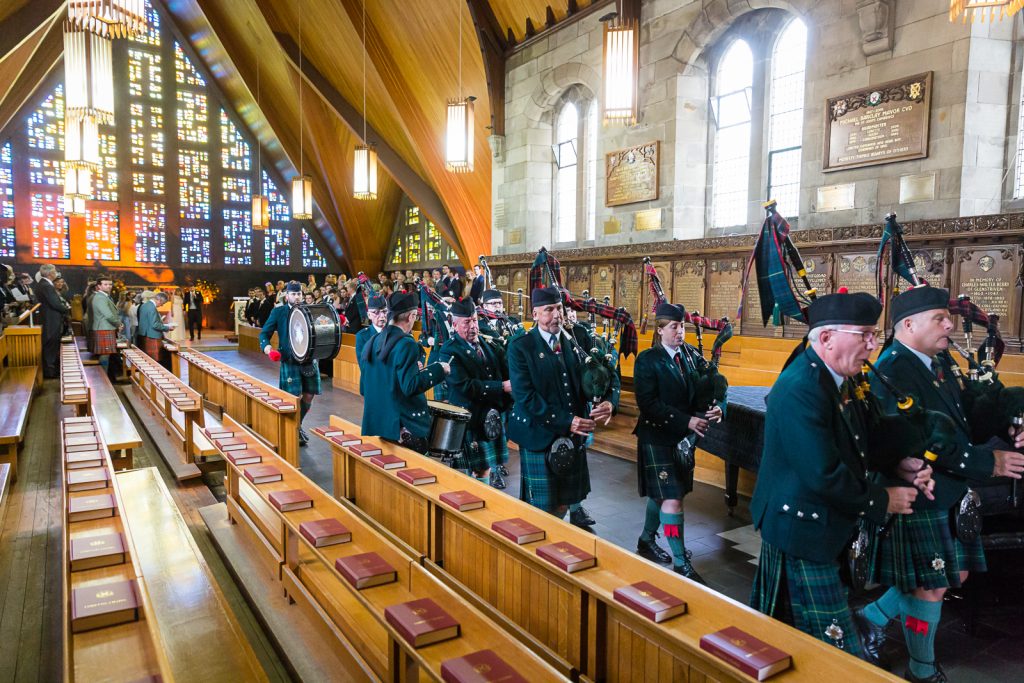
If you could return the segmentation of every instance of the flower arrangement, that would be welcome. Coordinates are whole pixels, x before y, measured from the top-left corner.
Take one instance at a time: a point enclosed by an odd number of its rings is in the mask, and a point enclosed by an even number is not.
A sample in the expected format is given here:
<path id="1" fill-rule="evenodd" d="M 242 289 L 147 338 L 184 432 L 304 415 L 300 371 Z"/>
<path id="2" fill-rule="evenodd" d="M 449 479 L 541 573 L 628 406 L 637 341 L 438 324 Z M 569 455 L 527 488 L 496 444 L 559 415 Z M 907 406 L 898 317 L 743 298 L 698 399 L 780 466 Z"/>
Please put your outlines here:
<path id="1" fill-rule="evenodd" d="M 206 279 L 197 279 L 194 284 L 202 296 L 205 303 L 210 303 L 217 299 L 221 293 L 221 289 L 219 285 Z"/>

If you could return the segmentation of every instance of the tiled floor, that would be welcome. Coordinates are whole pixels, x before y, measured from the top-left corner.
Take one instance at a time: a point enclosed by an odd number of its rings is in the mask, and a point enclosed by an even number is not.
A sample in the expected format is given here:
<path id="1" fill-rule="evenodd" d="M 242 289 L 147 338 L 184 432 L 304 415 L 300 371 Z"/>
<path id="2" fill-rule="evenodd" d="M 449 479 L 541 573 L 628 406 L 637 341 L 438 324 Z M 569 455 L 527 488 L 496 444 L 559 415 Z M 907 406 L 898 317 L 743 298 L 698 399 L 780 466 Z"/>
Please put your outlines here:
<path id="1" fill-rule="evenodd" d="M 1024 655 L 1024 584 L 1021 569 L 1024 565 L 1024 553 L 1006 553 L 990 562 L 995 570 L 974 588 L 988 591 L 987 601 L 997 594 L 1000 611 L 987 610 L 988 616 L 978 616 L 973 635 L 966 632 L 965 624 L 970 617 L 969 601 L 955 598 L 947 601 L 937 639 L 937 652 L 951 681 L 1024 681 L 1019 665 Z M 746 499 L 742 499 L 733 516 L 727 516 L 722 490 L 699 482 L 685 500 L 685 538 L 695 566 L 712 588 L 740 602 L 747 603 L 760 549 L 760 539 L 751 525 Z M 583 504 L 596 520 L 595 533 L 625 548 L 634 549 L 644 518 L 645 500 L 637 496 L 635 463 L 592 451 L 589 460 L 593 491 Z M 331 386 L 329 379 L 323 379 L 323 395 L 317 398 L 304 424 L 311 426 L 325 424 L 332 413 L 359 422 L 362 414 L 362 397 Z M 276 383 L 278 366 L 260 355 L 235 351 L 209 350 L 210 355 L 265 381 Z M 304 472 L 328 492 L 332 489 L 329 446 L 315 437 L 300 455 Z M 893 673 L 903 674 L 906 657 L 898 627 L 894 621 L 890 631 L 891 638 L 887 648 Z M 519 489 L 517 457 L 513 452 L 506 493 L 517 497 Z M 855 598 L 855 605 L 865 602 L 867 597 Z"/>

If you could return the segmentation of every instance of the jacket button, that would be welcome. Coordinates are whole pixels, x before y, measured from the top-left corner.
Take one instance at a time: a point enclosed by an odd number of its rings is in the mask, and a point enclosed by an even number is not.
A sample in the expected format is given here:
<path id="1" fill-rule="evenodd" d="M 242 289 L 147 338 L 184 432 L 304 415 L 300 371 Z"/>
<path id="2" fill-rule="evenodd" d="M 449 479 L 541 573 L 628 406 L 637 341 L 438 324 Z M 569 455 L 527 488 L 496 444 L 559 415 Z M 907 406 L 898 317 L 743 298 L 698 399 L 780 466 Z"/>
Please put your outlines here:
<path id="1" fill-rule="evenodd" d="M 965 463 L 960 463 L 960 468 L 963 469 L 965 468 Z"/>
<path id="2" fill-rule="evenodd" d="M 784 504 L 782 507 L 783 511 L 789 511 L 790 507 L 788 504 Z"/>
<path id="3" fill-rule="evenodd" d="M 816 520 L 817 519 L 819 518 L 819 514 L 815 512 L 816 513 L 812 513 L 812 518 Z"/>
<path id="4" fill-rule="evenodd" d="M 874 500 L 870 500 L 869 502 L 869 506 L 873 506 L 874 504 Z"/>
<path id="5" fill-rule="evenodd" d="M 797 515 L 798 518 L 802 518 L 804 517 L 804 513 L 801 511 L 797 511 L 796 515 Z"/>

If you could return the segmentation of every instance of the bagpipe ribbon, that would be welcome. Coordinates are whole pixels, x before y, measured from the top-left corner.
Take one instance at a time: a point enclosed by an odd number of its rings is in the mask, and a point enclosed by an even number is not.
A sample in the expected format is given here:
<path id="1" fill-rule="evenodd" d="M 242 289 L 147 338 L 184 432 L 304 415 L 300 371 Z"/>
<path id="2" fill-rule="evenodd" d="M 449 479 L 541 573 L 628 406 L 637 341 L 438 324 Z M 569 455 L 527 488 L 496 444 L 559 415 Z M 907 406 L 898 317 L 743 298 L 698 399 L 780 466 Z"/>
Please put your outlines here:
<path id="1" fill-rule="evenodd" d="M 356 302 L 357 308 L 361 321 L 368 321 L 368 304 L 369 298 L 373 295 L 372 284 L 367 276 L 363 272 L 359 272 L 357 276 L 357 286 L 356 291 L 359 296 L 356 297 Z"/>
<path id="2" fill-rule="evenodd" d="M 423 332 L 426 337 L 435 339 L 438 347 L 450 337 L 448 323 L 448 318 L 450 307 L 433 288 L 421 281 L 418 285 L 419 293 Z"/>
<path id="3" fill-rule="evenodd" d="M 741 319 L 744 302 L 747 294 L 751 267 L 755 269 L 759 293 L 762 324 L 766 326 L 770 317 L 774 317 L 776 306 L 781 314 L 804 323 L 806 319 L 804 311 L 809 302 L 806 296 L 798 296 L 793 287 L 793 270 L 805 280 L 805 284 L 811 292 L 802 261 L 796 248 L 789 237 L 790 225 L 775 209 L 775 201 L 766 205 L 766 215 L 752 253 L 744 270 L 741 287 L 742 293 L 740 306 L 736 318 Z"/>
<path id="4" fill-rule="evenodd" d="M 912 254 L 906 243 L 902 227 L 896 220 L 896 215 L 891 213 L 886 216 L 881 239 L 876 255 L 877 289 L 877 297 L 884 304 L 886 300 L 886 284 L 889 274 L 894 272 L 913 286 L 925 283 L 917 274 Z M 889 266 L 883 268 L 884 258 L 887 252 L 891 252 Z"/>

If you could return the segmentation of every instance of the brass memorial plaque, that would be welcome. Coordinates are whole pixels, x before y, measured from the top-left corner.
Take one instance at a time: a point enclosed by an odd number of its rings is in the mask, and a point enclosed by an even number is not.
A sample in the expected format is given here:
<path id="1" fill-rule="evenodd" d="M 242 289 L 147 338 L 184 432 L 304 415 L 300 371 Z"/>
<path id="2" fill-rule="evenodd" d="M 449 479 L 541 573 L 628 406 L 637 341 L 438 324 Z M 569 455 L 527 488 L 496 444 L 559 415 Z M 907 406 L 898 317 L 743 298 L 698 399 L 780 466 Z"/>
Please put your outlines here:
<path id="1" fill-rule="evenodd" d="M 653 141 L 648 143 L 611 152 L 606 155 L 606 206 L 611 207 L 644 201 L 656 200 L 659 195 L 659 171 L 660 141 Z"/>
<path id="2" fill-rule="evenodd" d="M 641 287 L 644 283 L 642 264 L 634 264 L 618 265 L 617 270 L 617 291 L 616 306 L 625 308 L 630 313 L 637 325 L 642 318 L 641 303 Z"/>
<path id="3" fill-rule="evenodd" d="M 1017 285 L 1021 257 L 1019 246 L 991 246 L 987 247 L 964 247 L 955 249 L 954 254 L 957 267 L 955 287 L 951 292 L 952 297 L 965 294 L 986 313 L 1000 316 L 999 326 L 1005 338 L 1016 338 L 1018 334 L 1018 309 L 1021 293 Z M 985 332 L 976 328 L 974 336 L 975 343 L 984 336 Z M 958 330 L 960 326 L 960 319 L 955 319 Z"/>
<path id="4" fill-rule="evenodd" d="M 705 262 L 701 260 L 683 260 L 672 263 L 672 279 L 671 302 L 683 306 L 688 310 L 703 310 L 705 306 Z"/>
<path id="5" fill-rule="evenodd" d="M 600 302 L 604 302 L 604 297 L 609 297 L 609 303 L 615 306 L 615 266 L 611 264 L 597 264 L 592 267 L 591 284 L 591 288 L 592 296 Z"/>
<path id="6" fill-rule="evenodd" d="M 945 261 L 946 253 L 944 249 L 925 248 L 911 250 L 917 275 L 932 286 L 948 288 L 949 280 Z M 908 285 L 901 280 L 901 288 L 905 289 Z"/>
<path id="7" fill-rule="evenodd" d="M 662 227 L 662 209 L 657 208 L 636 212 L 634 215 L 634 231 L 643 231 L 660 230 Z"/>
<path id="8" fill-rule="evenodd" d="M 565 268 L 566 286 L 574 296 L 581 297 L 584 291 L 590 290 L 591 286 L 591 267 L 588 265 L 574 265 Z"/>
<path id="9" fill-rule="evenodd" d="M 825 125 L 823 167 L 825 172 L 926 157 L 928 153 L 929 115 L 932 85 L 931 71 L 873 86 L 827 99 L 825 105 Z"/>
<path id="10" fill-rule="evenodd" d="M 715 318 L 728 317 L 735 320 L 740 301 L 743 259 L 737 258 L 722 258 L 709 261 L 707 283 L 707 310 L 701 312 L 708 317 Z"/>
<path id="11" fill-rule="evenodd" d="M 875 252 L 838 255 L 839 265 L 837 277 L 839 287 L 847 287 L 850 293 L 859 292 L 866 292 L 872 294 L 877 294 L 876 278 L 877 274 L 877 260 Z"/>

